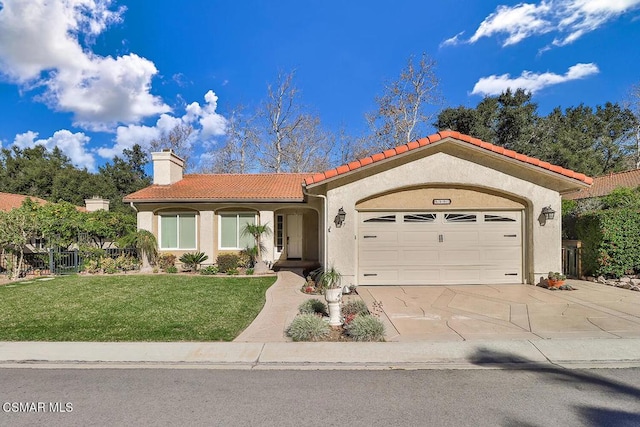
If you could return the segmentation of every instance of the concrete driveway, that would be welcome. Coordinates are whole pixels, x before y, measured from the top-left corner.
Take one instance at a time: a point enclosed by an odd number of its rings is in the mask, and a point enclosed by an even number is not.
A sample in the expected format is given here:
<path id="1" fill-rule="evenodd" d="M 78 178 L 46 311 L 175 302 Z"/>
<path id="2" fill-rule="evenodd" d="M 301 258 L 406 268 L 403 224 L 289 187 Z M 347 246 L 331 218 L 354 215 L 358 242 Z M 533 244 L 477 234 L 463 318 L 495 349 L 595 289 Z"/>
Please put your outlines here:
<path id="1" fill-rule="evenodd" d="M 409 286 L 360 286 L 357 291 L 371 309 L 373 301 L 381 301 L 384 312 L 381 317 L 387 325 L 387 341 L 439 341 L 533 339 L 610 338 L 640 338 L 640 293 L 589 282 L 569 280 L 568 283 L 575 287 L 576 291 L 553 291 L 530 285 Z"/>

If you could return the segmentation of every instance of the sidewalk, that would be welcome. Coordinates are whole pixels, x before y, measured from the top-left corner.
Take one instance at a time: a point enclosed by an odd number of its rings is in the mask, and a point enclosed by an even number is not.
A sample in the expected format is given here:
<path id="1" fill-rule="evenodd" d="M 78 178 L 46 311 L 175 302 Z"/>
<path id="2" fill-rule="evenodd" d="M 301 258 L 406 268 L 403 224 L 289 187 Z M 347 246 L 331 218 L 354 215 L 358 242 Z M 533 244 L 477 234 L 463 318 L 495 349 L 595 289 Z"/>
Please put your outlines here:
<path id="1" fill-rule="evenodd" d="M 176 343 L 67 343 L 45 342 L 0 342 L 0 368 L 158 368 L 257 369 L 303 369 L 326 370 L 349 369 L 478 369 L 547 367 L 582 368 L 603 368 L 640 367 L 640 339 L 593 339 L 589 340 L 551 340 L 439 342 L 339 343 L 331 342 L 309 343 L 198 343 L 194 342 Z"/>

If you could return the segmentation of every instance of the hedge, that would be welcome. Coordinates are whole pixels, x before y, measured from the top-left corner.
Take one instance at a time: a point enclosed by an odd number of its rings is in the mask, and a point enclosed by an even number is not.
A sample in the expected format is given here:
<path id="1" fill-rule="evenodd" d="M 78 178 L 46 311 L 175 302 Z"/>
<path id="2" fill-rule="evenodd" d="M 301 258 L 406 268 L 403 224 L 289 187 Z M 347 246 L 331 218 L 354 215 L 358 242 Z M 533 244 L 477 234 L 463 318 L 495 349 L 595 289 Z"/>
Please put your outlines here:
<path id="1" fill-rule="evenodd" d="M 576 222 L 577 237 L 582 241 L 582 262 L 586 273 L 593 275 L 602 275 L 610 277 L 618 277 L 640 270 L 640 212 L 636 209 L 622 208 L 589 212 L 579 216 Z"/>

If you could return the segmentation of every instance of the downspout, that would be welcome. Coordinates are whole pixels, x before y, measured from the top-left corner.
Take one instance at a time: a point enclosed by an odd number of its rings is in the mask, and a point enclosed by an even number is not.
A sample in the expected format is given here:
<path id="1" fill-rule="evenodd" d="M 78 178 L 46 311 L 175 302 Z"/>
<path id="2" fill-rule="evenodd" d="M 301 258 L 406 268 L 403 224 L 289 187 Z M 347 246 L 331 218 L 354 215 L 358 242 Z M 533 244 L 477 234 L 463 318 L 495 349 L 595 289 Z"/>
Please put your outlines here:
<path id="1" fill-rule="evenodd" d="M 323 224 L 324 231 L 323 246 L 323 259 L 324 257 L 323 269 L 326 273 L 327 269 L 328 259 L 328 210 L 327 197 L 320 194 L 316 195 L 308 192 L 305 184 L 302 185 L 303 194 L 307 196 L 321 198 L 323 201 L 323 217 L 324 215 Z"/>

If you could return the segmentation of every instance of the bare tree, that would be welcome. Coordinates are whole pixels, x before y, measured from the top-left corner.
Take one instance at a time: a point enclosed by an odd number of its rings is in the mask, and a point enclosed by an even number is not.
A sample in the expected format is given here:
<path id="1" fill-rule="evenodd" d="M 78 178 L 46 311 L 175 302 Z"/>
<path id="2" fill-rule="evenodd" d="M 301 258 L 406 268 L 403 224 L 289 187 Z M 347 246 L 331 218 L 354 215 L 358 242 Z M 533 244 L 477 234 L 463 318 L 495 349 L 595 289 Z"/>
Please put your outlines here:
<path id="1" fill-rule="evenodd" d="M 293 83 L 294 72 L 286 74 L 280 73 L 277 80 L 277 85 L 268 85 L 268 97 L 266 101 L 257 113 L 256 133 L 259 137 L 257 148 L 260 164 L 263 169 L 270 172 L 285 172 L 304 171 L 308 168 L 320 168 L 329 164 L 328 160 L 331 149 L 330 139 L 321 128 L 319 117 L 303 111 L 298 102 L 299 91 Z"/>
<path id="2" fill-rule="evenodd" d="M 192 151 L 192 147 L 190 137 L 194 130 L 192 126 L 184 123 L 179 123 L 167 133 L 163 133 L 159 138 L 155 139 L 150 142 L 150 152 L 161 151 L 164 149 L 171 149 L 180 157 L 185 161 L 185 170 L 187 170 L 189 166 L 189 161 Z"/>
<path id="3" fill-rule="evenodd" d="M 632 112 L 635 119 L 633 134 L 633 138 L 635 143 L 635 147 L 633 147 L 634 153 L 634 164 L 636 169 L 640 168 L 640 83 L 639 83 L 632 86 L 629 93 L 628 102 L 628 107 Z"/>
<path id="4" fill-rule="evenodd" d="M 244 115 L 245 107 L 240 104 L 231 114 L 227 124 L 226 135 L 226 139 L 224 145 L 219 149 L 208 153 L 212 159 L 211 164 L 202 167 L 203 173 L 236 173 L 240 174 L 250 172 L 256 168 L 255 148 L 258 140 L 253 117 Z"/>
<path id="5" fill-rule="evenodd" d="M 372 132 L 371 148 L 378 151 L 409 142 L 423 135 L 426 129 L 436 117 L 437 110 L 442 104 L 442 98 L 439 92 L 439 81 L 435 73 L 436 63 L 424 52 L 417 64 L 412 56 L 408 59 L 407 65 L 402 71 L 398 79 L 386 84 L 383 95 L 375 99 L 378 106 L 376 111 L 367 115 L 366 118 Z M 437 107 L 430 110 L 429 107 Z"/>

